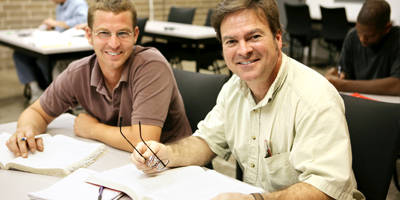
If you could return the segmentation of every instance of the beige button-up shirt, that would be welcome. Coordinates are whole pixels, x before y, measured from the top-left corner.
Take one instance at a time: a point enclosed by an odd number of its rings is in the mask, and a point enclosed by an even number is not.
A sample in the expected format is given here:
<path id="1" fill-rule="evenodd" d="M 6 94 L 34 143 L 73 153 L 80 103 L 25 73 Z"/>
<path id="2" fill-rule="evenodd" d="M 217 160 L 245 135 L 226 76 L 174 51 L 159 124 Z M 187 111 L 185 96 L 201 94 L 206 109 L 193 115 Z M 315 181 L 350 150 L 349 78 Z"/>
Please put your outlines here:
<path id="1" fill-rule="evenodd" d="M 217 104 L 203 121 L 199 123 L 198 128 L 194 135 L 205 140 L 215 154 L 227 160 L 232 152 L 244 172 L 245 182 L 260 187 L 270 192 L 287 187 L 298 182 L 305 182 L 314 186 L 323 192 L 336 199 L 364 199 L 363 195 L 356 189 L 356 183 L 352 169 L 352 157 L 348 129 L 344 114 L 344 104 L 337 90 L 322 76 L 313 70 L 288 57 L 283 52 L 282 65 L 276 79 L 263 100 L 256 104 L 247 85 L 235 75 L 224 85 L 217 100 Z M 268 147 L 272 155 L 268 154 Z"/>

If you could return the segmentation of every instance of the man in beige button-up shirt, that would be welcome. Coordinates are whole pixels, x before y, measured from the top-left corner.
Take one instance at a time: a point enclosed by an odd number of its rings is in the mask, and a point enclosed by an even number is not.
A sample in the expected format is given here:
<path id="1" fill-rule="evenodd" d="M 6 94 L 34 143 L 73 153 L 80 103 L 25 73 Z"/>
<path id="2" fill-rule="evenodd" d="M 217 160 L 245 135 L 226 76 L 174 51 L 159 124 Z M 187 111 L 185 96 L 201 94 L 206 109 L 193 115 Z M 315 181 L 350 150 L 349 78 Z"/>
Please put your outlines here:
<path id="1" fill-rule="evenodd" d="M 175 144 L 167 145 L 151 142 L 151 147 L 161 159 L 169 159 L 168 167 L 192 165 L 205 165 L 217 155 L 226 159 L 233 153 L 244 172 L 245 182 L 262 188 L 267 192 L 257 195 L 248 195 L 236 193 L 220 194 L 216 199 L 307 199 L 364 199 L 363 195 L 356 189 L 356 183 L 352 169 L 352 157 L 349 136 L 344 114 L 344 104 L 336 89 L 321 75 L 282 53 L 282 30 L 279 20 L 279 12 L 275 0 L 223 0 L 215 9 L 212 18 L 212 23 L 222 44 L 225 63 L 235 75 L 225 84 L 220 93 L 216 105 L 203 121 L 198 124 L 198 129 L 193 136 L 182 140 Z M 130 158 L 137 168 L 151 174 L 157 170 L 143 164 L 144 160 L 135 151 Z M 138 149 L 146 156 L 152 155 L 143 144 L 138 144 Z"/>

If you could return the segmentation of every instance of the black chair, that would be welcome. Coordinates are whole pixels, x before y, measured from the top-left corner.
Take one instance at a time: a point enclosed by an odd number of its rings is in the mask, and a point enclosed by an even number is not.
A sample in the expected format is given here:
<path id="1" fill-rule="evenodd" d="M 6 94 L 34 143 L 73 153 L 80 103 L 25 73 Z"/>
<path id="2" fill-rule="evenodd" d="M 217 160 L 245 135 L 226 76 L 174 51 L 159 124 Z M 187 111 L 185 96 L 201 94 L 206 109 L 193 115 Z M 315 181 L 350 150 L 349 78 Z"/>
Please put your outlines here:
<path id="1" fill-rule="evenodd" d="M 206 117 L 206 116 L 212 109 L 215 106 L 217 97 L 222 87 L 229 78 L 229 76 L 225 74 L 207 74 L 192 72 L 174 68 L 172 68 L 179 90 L 183 99 L 187 116 L 191 126 L 193 133 L 197 128 L 197 124 Z"/>
<path id="2" fill-rule="evenodd" d="M 148 18 L 137 18 L 137 25 L 139 29 L 139 34 L 137 39 L 136 44 L 140 45 L 141 43 L 142 38 L 144 33 L 146 22 L 147 24 Z"/>
<path id="3" fill-rule="evenodd" d="M 212 26 L 211 22 L 211 18 L 213 11 L 213 9 L 209 9 L 207 15 L 206 19 L 205 26 Z"/>
<path id="4" fill-rule="evenodd" d="M 196 8 L 188 8 L 176 7 L 172 6 L 170 9 L 170 12 L 167 21 L 172 22 L 188 24 L 192 24 L 195 13 Z"/>
<path id="5" fill-rule="evenodd" d="M 311 45 L 312 40 L 320 37 L 320 31 L 312 28 L 312 20 L 310 16 L 309 6 L 305 4 L 299 4 L 295 5 L 284 3 L 285 11 L 287 19 L 287 23 L 286 30 L 289 34 L 290 38 L 290 56 L 294 58 L 302 60 L 304 56 L 303 49 L 308 46 L 309 47 L 308 58 L 309 62 L 311 59 L 311 52 L 312 43 Z M 300 57 L 294 56 L 295 40 L 300 44 Z"/>
<path id="6" fill-rule="evenodd" d="M 157 48 L 171 64 L 172 65 L 179 63 L 175 54 L 175 50 L 173 49 L 179 49 L 182 43 L 165 41 L 162 42 L 156 41 L 154 37 L 153 40 L 142 45 L 147 47 L 149 46 Z M 196 8 L 188 8 L 176 7 L 172 6 L 170 9 L 170 12 L 168 16 L 168 22 L 172 22 L 188 24 L 192 24 L 195 13 Z"/>
<path id="7" fill-rule="evenodd" d="M 197 129 L 197 124 L 206 117 L 206 116 L 212 109 L 215 106 L 217 97 L 222 87 L 229 78 L 229 76 L 225 74 L 216 75 L 214 74 L 207 74 L 192 72 L 174 68 L 172 68 L 176 81 L 184 103 L 186 114 L 193 132 Z M 213 169 L 212 162 L 206 165 L 207 168 Z"/>
<path id="8" fill-rule="evenodd" d="M 396 161 L 400 148 L 400 104 L 387 103 L 363 99 L 342 94 L 346 110 L 345 114 L 348 125 L 351 142 L 353 161 L 353 169 L 357 183 L 358 189 L 365 195 L 366 199 L 382 200 L 386 199 L 387 194 L 395 166 Z"/>
<path id="9" fill-rule="evenodd" d="M 346 36 L 350 28 L 346 15 L 346 11 L 344 7 L 338 8 L 327 8 L 320 6 L 321 14 L 322 28 L 321 35 L 327 43 L 327 48 L 329 52 L 329 60 L 328 65 L 335 65 L 336 61 L 335 60 L 336 55 L 341 52 L 342 47 Z"/>

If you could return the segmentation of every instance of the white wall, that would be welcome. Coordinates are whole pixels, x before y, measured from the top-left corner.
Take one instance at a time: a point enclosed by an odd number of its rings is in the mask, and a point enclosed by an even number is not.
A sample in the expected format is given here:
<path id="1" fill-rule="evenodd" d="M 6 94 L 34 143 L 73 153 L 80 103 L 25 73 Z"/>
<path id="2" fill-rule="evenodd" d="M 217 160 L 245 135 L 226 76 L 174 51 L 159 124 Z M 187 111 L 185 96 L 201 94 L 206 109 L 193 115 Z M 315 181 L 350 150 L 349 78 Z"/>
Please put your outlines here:
<path id="1" fill-rule="evenodd" d="M 319 6 L 330 7 L 345 7 L 347 15 L 348 21 L 353 22 L 355 22 L 359 12 L 362 6 L 362 2 L 358 3 L 359 2 L 336 2 L 333 0 L 307 0 L 305 1 L 308 6 L 309 4 L 311 17 L 314 19 L 320 19 L 321 17 L 320 10 Z M 400 12 L 397 11 L 400 6 L 400 1 L 398 0 L 385 0 L 390 4 L 391 8 L 391 18 L 393 22 L 394 25 L 400 25 Z"/>

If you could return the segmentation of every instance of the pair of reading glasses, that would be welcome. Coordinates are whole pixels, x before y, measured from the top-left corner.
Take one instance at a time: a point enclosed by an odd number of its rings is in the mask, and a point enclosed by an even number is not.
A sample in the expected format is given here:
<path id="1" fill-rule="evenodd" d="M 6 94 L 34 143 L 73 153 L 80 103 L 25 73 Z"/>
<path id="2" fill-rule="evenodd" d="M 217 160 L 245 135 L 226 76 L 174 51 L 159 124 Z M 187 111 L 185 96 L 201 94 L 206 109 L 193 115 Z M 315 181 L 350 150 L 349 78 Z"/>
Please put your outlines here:
<path id="1" fill-rule="evenodd" d="M 146 143 L 143 139 L 142 137 L 141 128 L 141 123 L 139 120 L 139 129 L 140 137 L 142 141 L 153 154 L 150 157 L 146 158 L 140 153 L 130 141 L 126 138 L 122 132 L 122 117 L 120 117 L 120 132 L 121 134 L 125 139 L 134 149 L 141 157 L 145 159 L 145 161 L 146 165 L 152 168 L 157 168 L 155 169 L 160 170 L 164 169 L 169 162 L 169 160 L 164 160 L 164 162 L 162 161 L 161 160 Z"/>
<path id="2" fill-rule="evenodd" d="M 132 32 L 122 31 L 116 32 L 118 33 L 112 33 L 108 31 L 100 30 L 102 31 L 95 32 L 94 34 L 100 38 L 103 39 L 107 39 L 111 37 L 111 35 L 115 34 L 118 38 L 122 39 L 127 38 L 132 35 Z"/>

